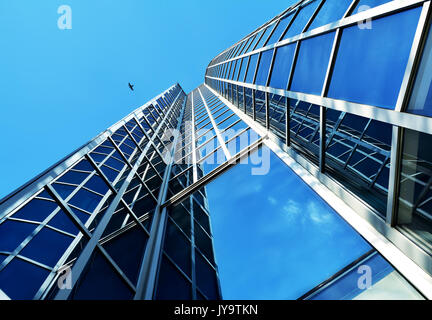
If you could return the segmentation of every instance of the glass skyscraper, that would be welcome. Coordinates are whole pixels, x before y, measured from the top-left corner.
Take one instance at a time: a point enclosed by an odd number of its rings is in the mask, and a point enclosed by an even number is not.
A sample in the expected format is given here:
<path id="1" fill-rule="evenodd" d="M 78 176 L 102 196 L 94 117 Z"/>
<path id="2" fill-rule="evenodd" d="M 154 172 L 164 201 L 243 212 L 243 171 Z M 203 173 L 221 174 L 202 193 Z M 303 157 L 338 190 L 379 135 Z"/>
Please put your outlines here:
<path id="1" fill-rule="evenodd" d="M 292 6 L 215 57 L 206 68 L 204 83 L 187 95 L 177 83 L 23 186 L 0 201 L 0 299 L 172 299 L 191 300 L 254 299 L 432 299 L 432 69 L 431 0 L 303 0 Z"/>

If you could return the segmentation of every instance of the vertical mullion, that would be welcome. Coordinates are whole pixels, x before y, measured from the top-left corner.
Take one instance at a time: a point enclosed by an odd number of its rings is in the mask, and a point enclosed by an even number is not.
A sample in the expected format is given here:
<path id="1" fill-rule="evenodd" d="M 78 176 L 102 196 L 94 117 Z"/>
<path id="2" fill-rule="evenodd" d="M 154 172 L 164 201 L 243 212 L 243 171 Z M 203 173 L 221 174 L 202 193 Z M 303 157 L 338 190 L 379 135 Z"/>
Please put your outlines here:
<path id="1" fill-rule="evenodd" d="M 336 30 L 329 60 L 326 73 L 324 82 L 321 94 L 321 97 L 326 97 L 329 87 L 333 69 L 336 59 L 338 49 L 341 37 L 341 30 L 340 28 Z M 321 173 L 325 173 L 325 163 L 326 141 L 326 118 L 327 108 L 323 106 L 320 106 L 320 133 L 319 168 Z"/>
<path id="2" fill-rule="evenodd" d="M 161 259 L 163 248 L 164 234 L 168 212 L 166 207 L 162 208 L 162 205 L 165 201 L 168 190 L 171 172 L 173 163 L 174 163 L 177 144 L 180 135 L 177 135 L 174 140 L 170 155 L 170 160 L 165 170 L 164 175 L 163 182 L 162 182 L 151 228 L 151 232 L 145 252 L 140 266 L 140 270 L 137 285 L 137 289 L 133 300 L 151 300 L 153 298 L 157 284 L 156 282 L 158 274 L 159 264 Z M 185 99 L 176 129 L 179 130 L 181 126 L 185 111 L 185 107 L 186 99 Z"/>
<path id="3" fill-rule="evenodd" d="M 231 155 L 225 144 L 224 140 L 223 140 L 218 127 L 217 126 L 216 122 L 215 122 L 211 113 L 207 105 L 206 101 L 203 96 L 201 91 L 198 87 L 198 91 L 200 95 L 208 114 L 211 122 L 213 126 L 216 133 L 217 139 L 218 139 L 222 149 L 224 152 L 227 159 L 228 161 L 231 157 Z"/>
<path id="4" fill-rule="evenodd" d="M 197 165 L 196 141 L 195 122 L 194 98 L 194 91 L 192 91 L 191 98 L 191 116 L 192 134 L 191 139 L 192 137 L 192 155 L 193 175 L 193 183 L 194 183 L 198 180 Z"/>

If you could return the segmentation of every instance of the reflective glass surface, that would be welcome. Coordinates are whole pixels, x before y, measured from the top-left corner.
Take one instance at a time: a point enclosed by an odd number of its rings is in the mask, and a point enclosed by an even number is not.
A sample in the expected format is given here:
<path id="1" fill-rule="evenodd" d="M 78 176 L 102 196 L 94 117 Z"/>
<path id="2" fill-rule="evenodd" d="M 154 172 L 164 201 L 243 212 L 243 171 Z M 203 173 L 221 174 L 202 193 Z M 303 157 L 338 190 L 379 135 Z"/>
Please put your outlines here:
<path id="1" fill-rule="evenodd" d="M 218 263 L 223 299 L 296 299 L 369 250 L 370 246 L 312 190 L 268 149 L 264 148 L 252 154 L 247 164 L 240 164 L 207 185 L 207 192 L 212 221 L 212 227 L 216 257 Z M 237 186 L 227 194 L 226 185 Z M 274 184 L 275 180 L 283 180 L 285 184 Z"/>
<path id="2" fill-rule="evenodd" d="M 302 41 L 301 43 L 296 65 L 290 90 L 292 91 L 303 92 L 317 95 L 321 95 L 321 93 L 327 69 L 334 38 L 334 33 L 329 33 Z"/>
<path id="3" fill-rule="evenodd" d="M 414 8 L 397 14 L 373 20 L 370 26 L 366 25 L 361 26 L 357 25 L 343 29 L 342 36 L 328 93 L 328 97 L 391 109 L 395 108 L 396 103 L 408 60 L 421 8 Z"/>
<path id="4" fill-rule="evenodd" d="M 428 38 L 424 49 L 423 54 L 419 68 L 417 72 L 415 83 L 409 104 L 406 112 L 432 117 L 432 48 L 432 29 L 430 26 Z"/>

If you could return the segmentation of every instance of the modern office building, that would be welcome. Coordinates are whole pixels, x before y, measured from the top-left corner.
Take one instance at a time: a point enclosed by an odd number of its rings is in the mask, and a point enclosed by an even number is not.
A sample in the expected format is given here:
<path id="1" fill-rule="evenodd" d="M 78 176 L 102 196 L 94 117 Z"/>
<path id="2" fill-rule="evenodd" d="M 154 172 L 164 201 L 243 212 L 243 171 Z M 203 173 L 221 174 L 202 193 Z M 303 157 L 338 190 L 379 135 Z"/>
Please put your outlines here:
<path id="1" fill-rule="evenodd" d="M 432 55 L 431 0 L 303 0 L 292 6 L 215 57 L 207 67 L 204 83 L 187 95 L 178 83 L 142 106 L 76 151 L 0 201 L 0 297 L 4 299 L 423 299 L 432 299 Z"/>

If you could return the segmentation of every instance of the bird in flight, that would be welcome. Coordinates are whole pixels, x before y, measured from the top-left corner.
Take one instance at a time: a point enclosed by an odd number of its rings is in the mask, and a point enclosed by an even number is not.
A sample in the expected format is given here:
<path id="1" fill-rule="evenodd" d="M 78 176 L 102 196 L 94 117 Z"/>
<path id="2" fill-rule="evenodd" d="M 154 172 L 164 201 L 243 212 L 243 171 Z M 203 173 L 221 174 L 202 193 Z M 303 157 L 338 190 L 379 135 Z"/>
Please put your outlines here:
<path id="1" fill-rule="evenodd" d="M 132 85 L 129 81 L 128 85 L 131 90 L 134 91 L 134 85 Z"/>

